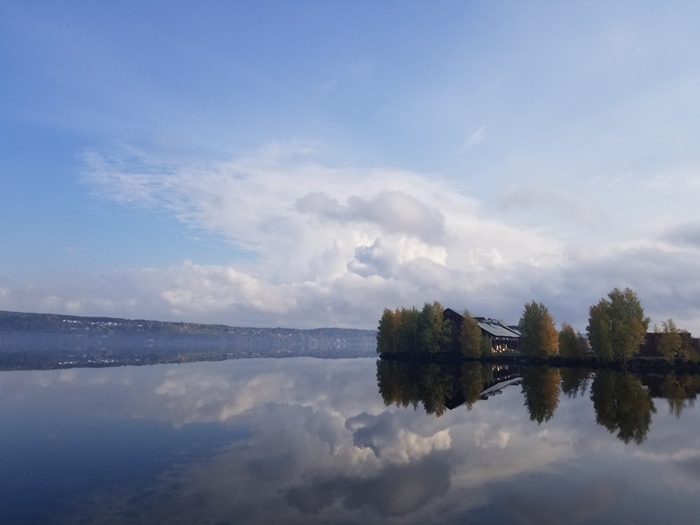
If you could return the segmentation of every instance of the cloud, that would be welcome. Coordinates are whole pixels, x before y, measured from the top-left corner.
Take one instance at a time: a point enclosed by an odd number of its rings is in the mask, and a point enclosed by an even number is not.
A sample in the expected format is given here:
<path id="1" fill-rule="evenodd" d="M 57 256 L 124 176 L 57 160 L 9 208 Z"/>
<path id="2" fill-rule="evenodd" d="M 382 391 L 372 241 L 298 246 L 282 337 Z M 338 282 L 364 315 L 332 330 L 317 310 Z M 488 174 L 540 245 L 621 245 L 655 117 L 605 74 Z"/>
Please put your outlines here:
<path id="1" fill-rule="evenodd" d="M 649 216 L 643 222 L 601 212 L 596 204 L 553 186 L 509 186 L 497 206 L 476 200 L 467 188 L 432 175 L 385 168 L 336 168 L 314 161 L 316 144 L 279 143 L 233 160 L 202 164 L 125 150 L 86 154 L 83 178 L 95 194 L 107 199 L 176 219 L 194 231 L 205 232 L 239 248 L 232 259 L 203 265 L 195 252 L 182 261 L 168 266 L 65 275 L 53 282 L 18 284 L 0 280 L 4 308 L 31 311 L 45 311 L 257 326 L 284 326 L 306 328 L 325 326 L 374 328 L 384 307 L 419 306 L 437 299 L 447 306 L 517 323 L 523 304 L 534 299 L 547 305 L 557 322 L 566 321 L 585 332 L 588 309 L 613 288 L 629 286 L 636 290 L 653 322 L 671 317 L 691 332 L 700 332 L 700 276 L 695 272 L 698 235 L 693 221 L 674 226 L 670 219 Z M 662 191 L 676 191 L 675 184 Z"/>
<path id="2" fill-rule="evenodd" d="M 320 218 L 342 222 L 366 222 L 373 223 L 381 227 L 385 232 L 411 235 L 428 242 L 440 241 L 444 233 L 444 219 L 438 209 L 431 209 L 414 197 L 395 191 L 383 191 L 369 199 L 351 195 L 347 200 L 349 204 L 343 205 L 323 193 L 313 192 L 299 199 L 296 204 L 297 210 L 303 213 L 316 216 Z"/>
<path id="3" fill-rule="evenodd" d="M 694 223 L 678 226 L 671 229 L 661 236 L 661 240 L 680 246 L 695 248 L 700 250 L 700 223 Z"/>
<path id="4" fill-rule="evenodd" d="M 461 153 L 467 152 L 483 142 L 486 136 L 486 126 L 482 125 L 482 126 L 472 133 L 470 134 L 465 143 L 459 151 Z"/>
<path id="5" fill-rule="evenodd" d="M 503 192 L 500 202 L 501 209 L 506 210 L 524 211 L 528 213 L 537 212 L 543 212 L 549 215 L 555 215 L 560 218 L 592 227 L 601 225 L 607 221 L 607 213 L 590 201 L 583 195 L 577 195 L 560 188 L 538 185 L 530 185 L 526 186 L 512 185 Z"/>
<path id="6" fill-rule="evenodd" d="M 328 324 L 340 326 L 373 326 L 375 314 L 387 305 L 412 304 L 488 288 L 494 279 L 484 274 L 497 269 L 507 275 L 518 261 L 549 266 L 558 243 L 535 232 L 516 228 L 482 215 L 479 204 L 452 184 L 434 177 L 393 169 L 333 168 L 310 161 L 311 147 L 275 145 L 236 160 L 202 165 L 161 159 L 132 150 L 85 154 L 84 181 L 103 198 L 173 216 L 192 229 L 214 234 L 252 254 L 227 265 L 203 265 L 191 260 L 170 268 L 141 270 L 132 275 L 136 286 L 147 278 L 152 302 L 158 302 L 170 317 L 211 320 L 223 314 L 245 324 L 315 326 Z M 87 305 L 85 298 L 73 297 L 69 299 Z"/>

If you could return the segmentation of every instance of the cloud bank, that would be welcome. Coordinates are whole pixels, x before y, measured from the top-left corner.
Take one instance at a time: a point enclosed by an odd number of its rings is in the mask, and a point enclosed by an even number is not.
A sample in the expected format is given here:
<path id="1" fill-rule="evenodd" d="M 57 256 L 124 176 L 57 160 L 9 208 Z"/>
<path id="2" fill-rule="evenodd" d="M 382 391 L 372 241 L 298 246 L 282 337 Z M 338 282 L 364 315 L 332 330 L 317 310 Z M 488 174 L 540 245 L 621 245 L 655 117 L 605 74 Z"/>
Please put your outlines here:
<path id="1" fill-rule="evenodd" d="M 327 326 L 373 328 L 384 307 L 422 305 L 424 301 L 440 300 L 444 305 L 517 322 L 524 304 L 534 299 L 547 305 L 557 321 L 566 321 L 585 332 L 588 307 L 614 287 L 633 286 L 654 321 L 674 317 L 684 328 L 700 331 L 700 278 L 695 270 L 698 253 L 697 225 L 660 221 L 655 233 L 640 229 L 636 238 L 628 235 L 629 221 L 620 221 L 589 200 L 557 187 L 539 185 L 499 188 L 494 206 L 467 186 L 429 174 L 390 168 L 333 167 L 315 160 L 315 144 L 279 143 L 229 161 L 201 163 L 165 158 L 131 149 L 86 153 L 83 158 L 83 181 L 99 198 L 179 222 L 196 235 L 205 234 L 235 248 L 232 259 L 215 264 L 199 262 L 197 255 L 167 267 L 134 268 L 87 276 L 43 287 L 0 285 L 0 307 L 11 304 L 14 309 L 214 322 L 243 325 L 310 327 Z M 580 232 L 588 228 L 609 230 L 609 241 L 597 236 L 595 244 Z M 526 210 L 528 226 L 517 216 Z"/>

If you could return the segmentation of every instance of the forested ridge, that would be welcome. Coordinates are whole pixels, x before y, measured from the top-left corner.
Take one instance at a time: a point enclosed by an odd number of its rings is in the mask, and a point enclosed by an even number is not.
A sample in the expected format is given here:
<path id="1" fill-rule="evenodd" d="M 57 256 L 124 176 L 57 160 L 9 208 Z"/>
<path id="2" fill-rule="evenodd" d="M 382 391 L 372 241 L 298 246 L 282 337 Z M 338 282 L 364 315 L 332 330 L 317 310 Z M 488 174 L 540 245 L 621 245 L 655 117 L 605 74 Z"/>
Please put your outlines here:
<path id="1" fill-rule="evenodd" d="M 283 357 L 304 356 L 329 358 L 374 356 L 376 344 L 376 331 L 335 328 L 304 329 L 239 327 L 223 325 L 97 317 L 0 311 L 0 369 L 60 368 L 70 366 L 115 366 L 123 364 L 145 364 L 226 359 L 246 357 Z"/>

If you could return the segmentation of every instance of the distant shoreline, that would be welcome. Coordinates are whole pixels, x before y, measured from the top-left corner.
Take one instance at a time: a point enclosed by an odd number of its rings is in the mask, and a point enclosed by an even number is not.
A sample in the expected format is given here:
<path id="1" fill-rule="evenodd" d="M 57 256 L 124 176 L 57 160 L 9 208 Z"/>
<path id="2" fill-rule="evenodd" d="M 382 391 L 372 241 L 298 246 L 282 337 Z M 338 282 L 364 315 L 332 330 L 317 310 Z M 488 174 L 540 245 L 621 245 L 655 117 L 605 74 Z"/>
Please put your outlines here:
<path id="1" fill-rule="evenodd" d="M 376 331 L 340 328 L 295 329 L 289 328 L 262 328 L 207 324 L 157 321 L 0 311 L 0 370 L 33 370 L 87 367 L 134 366 L 148 364 L 211 361 L 244 358 L 309 357 L 328 358 L 376 357 Z"/>

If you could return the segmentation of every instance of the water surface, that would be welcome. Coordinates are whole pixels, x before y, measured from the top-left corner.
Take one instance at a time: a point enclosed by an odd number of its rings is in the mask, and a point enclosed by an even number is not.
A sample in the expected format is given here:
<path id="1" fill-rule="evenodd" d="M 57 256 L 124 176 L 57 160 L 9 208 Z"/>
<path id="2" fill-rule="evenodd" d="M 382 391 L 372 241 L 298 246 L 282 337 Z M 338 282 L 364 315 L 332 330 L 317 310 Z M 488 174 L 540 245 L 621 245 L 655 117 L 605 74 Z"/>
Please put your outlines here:
<path id="1" fill-rule="evenodd" d="M 612 374 L 577 376 L 569 371 L 521 370 L 517 381 L 482 396 L 483 388 L 511 378 L 472 368 L 454 372 L 434 371 L 408 381 L 398 370 L 385 370 L 373 359 L 328 360 L 300 358 L 239 360 L 181 365 L 0 373 L 0 523 L 8 523 L 460 523 L 697 523 L 700 512 L 700 417 L 687 388 L 680 395 L 665 378 L 642 379 Z"/>

